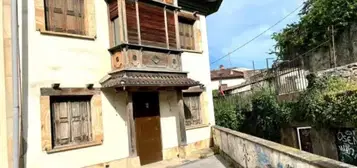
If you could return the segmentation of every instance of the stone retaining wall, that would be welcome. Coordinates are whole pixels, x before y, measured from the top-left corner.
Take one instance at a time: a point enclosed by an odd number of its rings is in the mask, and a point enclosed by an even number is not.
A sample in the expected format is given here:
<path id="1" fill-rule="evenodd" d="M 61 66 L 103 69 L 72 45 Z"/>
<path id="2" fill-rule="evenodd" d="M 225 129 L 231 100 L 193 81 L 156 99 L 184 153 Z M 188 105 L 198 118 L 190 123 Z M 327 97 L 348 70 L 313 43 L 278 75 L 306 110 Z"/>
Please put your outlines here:
<path id="1" fill-rule="evenodd" d="M 262 139 L 249 135 L 218 126 L 213 126 L 212 130 L 214 145 L 227 160 L 229 160 L 235 164 L 235 167 L 252 168 L 351 168 L 356 167 L 341 162 L 316 155 L 269 141 Z"/>

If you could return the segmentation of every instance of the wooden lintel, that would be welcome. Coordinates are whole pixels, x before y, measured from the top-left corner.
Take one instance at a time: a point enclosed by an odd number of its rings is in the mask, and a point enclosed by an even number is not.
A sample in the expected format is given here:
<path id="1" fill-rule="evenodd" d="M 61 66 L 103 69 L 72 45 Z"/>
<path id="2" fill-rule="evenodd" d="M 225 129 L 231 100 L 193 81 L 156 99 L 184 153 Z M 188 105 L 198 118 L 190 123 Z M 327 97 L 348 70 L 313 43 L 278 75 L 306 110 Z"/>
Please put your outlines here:
<path id="1" fill-rule="evenodd" d="M 131 92 L 126 92 L 126 107 L 127 121 L 128 135 L 129 149 L 129 153 L 130 157 L 135 157 L 137 156 L 136 139 L 136 131 L 134 117 L 133 109 L 132 94 Z"/>
<path id="2" fill-rule="evenodd" d="M 179 146 L 186 146 L 187 144 L 186 130 L 185 125 L 185 118 L 184 109 L 183 96 L 182 91 L 178 90 L 177 92 L 176 90 L 177 96 L 177 101 L 179 116 Z"/>
<path id="3" fill-rule="evenodd" d="M 195 14 L 191 12 L 183 11 L 181 10 L 178 14 L 179 17 L 181 17 L 192 20 L 199 20 L 199 17 L 195 15 Z"/>
<path id="4" fill-rule="evenodd" d="M 41 96 L 63 96 L 80 95 L 93 95 L 100 94 L 100 89 L 96 88 L 91 89 L 83 88 L 61 88 L 57 89 L 49 88 L 40 88 Z"/>

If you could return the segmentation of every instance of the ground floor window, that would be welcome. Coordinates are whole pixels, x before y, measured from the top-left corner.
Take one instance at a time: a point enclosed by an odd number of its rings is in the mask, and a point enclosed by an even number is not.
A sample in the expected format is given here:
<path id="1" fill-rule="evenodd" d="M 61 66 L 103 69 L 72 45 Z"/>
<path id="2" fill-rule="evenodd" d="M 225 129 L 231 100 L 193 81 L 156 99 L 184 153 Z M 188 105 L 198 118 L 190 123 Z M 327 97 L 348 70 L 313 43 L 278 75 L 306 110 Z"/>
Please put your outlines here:
<path id="1" fill-rule="evenodd" d="M 92 96 L 52 96 L 51 99 L 51 117 L 52 137 L 52 141 L 55 148 L 69 145 L 73 145 L 86 143 L 92 141 L 91 132 L 91 112 L 90 101 Z"/>
<path id="2" fill-rule="evenodd" d="M 201 111 L 200 97 L 201 93 L 185 93 L 183 94 L 184 104 L 185 122 L 186 126 L 190 126 L 202 124 Z"/>
<path id="3" fill-rule="evenodd" d="M 41 132 L 42 150 L 43 150 L 49 153 L 65 151 L 80 148 L 97 145 L 101 145 L 103 141 L 102 112 L 101 91 L 98 89 L 76 88 L 41 88 L 40 109 L 41 107 Z"/>

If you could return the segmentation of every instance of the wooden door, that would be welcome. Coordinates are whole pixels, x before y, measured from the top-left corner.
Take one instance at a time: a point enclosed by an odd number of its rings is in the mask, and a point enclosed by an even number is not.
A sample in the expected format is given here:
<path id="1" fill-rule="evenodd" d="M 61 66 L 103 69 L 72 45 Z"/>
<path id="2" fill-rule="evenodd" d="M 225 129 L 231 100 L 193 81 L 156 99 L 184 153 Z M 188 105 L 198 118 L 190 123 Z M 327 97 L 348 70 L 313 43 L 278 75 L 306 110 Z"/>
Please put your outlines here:
<path id="1" fill-rule="evenodd" d="M 160 117 L 159 100 L 158 93 L 154 92 L 142 92 L 138 93 L 133 93 L 133 108 L 135 121 L 136 135 L 136 139 L 137 151 L 140 158 L 141 164 L 143 165 L 159 161 L 161 161 L 163 157 L 162 154 L 161 131 L 160 122 Z"/>

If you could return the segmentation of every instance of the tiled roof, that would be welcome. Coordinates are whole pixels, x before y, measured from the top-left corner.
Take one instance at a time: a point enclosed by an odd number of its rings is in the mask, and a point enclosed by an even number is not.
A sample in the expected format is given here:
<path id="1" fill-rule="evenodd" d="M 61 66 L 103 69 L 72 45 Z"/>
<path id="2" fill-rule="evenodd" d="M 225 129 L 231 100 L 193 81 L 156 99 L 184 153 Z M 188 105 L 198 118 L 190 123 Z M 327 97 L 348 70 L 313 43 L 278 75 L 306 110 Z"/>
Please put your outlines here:
<path id="1" fill-rule="evenodd" d="M 218 70 L 215 70 L 211 71 L 211 80 L 228 79 L 244 78 L 244 72 L 240 71 L 238 71 L 231 69 L 222 69 Z"/>
<path id="2" fill-rule="evenodd" d="M 110 74 L 110 77 L 103 81 L 101 83 L 104 88 L 112 87 L 135 86 L 145 86 L 143 87 L 151 86 L 155 86 L 182 87 L 187 87 L 196 86 L 200 84 L 200 83 L 189 78 L 188 78 L 186 73 L 181 73 L 159 72 L 154 72 L 134 71 L 121 71 Z"/>

